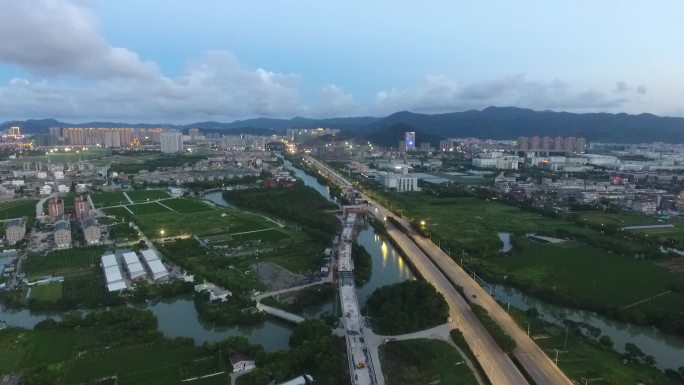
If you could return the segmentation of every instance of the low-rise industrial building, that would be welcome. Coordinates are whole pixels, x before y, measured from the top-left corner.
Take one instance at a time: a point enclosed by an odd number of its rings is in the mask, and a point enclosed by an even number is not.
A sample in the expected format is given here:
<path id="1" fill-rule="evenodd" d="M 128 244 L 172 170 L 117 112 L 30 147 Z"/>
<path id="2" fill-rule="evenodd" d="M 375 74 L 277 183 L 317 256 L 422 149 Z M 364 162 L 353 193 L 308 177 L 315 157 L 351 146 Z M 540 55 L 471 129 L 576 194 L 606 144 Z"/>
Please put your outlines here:
<path id="1" fill-rule="evenodd" d="M 124 261 L 131 280 L 143 280 L 147 277 L 144 269 L 136 253 L 134 252 L 127 252 L 122 255 Z"/>
<path id="2" fill-rule="evenodd" d="M 106 282 L 106 285 L 109 292 L 121 291 L 127 288 L 127 287 L 120 269 L 115 254 L 108 254 L 101 257 L 101 262 Z"/>
<path id="3" fill-rule="evenodd" d="M 159 281 L 168 280 L 169 274 L 166 268 L 161 261 L 155 251 L 150 249 L 140 251 L 145 262 L 150 277 L 155 281 Z"/>

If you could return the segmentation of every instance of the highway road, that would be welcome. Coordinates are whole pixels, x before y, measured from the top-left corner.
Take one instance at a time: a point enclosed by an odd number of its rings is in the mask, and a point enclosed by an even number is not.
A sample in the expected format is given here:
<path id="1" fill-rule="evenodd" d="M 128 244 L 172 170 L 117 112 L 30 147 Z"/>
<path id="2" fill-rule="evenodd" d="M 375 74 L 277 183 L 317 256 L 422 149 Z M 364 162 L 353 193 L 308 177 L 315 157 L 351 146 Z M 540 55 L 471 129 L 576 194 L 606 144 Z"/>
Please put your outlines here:
<path id="1" fill-rule="evenodd" d="M 370 205 L 377 209 L 370 210 L 379 218 L 393 216 L 409 231 L 407 235 L 390 225 L 388 230 L 389 234 L 406 254 L 424 278 L 446 297 L 452 313 L 452 318 L 458 328 L 462 330 L 466 339 L 472 350 L 479 353 L 478 359 L 493 384 L 524 384 L 528 383 L 519 371 L 495 343 L 471 311 L 469 306 L 451 282 L 463 287 L 466 295 L 474 302 L 485 308 L 489 314 L 518 344 L 514 354 L 527 373 L 537 385 L 572 385 L 572 382 L 496 302 L 493 298 L 454 261 L 436 245 L 426 238 L 414 231 L 411 225 L 405 219 L 397 217 L 386 208 L 364 194 Z M 322 168 L 340 184 L 349 188 L 352 184 L 327 166 L 311 157 L 306 158 L 316 165 Z"/>

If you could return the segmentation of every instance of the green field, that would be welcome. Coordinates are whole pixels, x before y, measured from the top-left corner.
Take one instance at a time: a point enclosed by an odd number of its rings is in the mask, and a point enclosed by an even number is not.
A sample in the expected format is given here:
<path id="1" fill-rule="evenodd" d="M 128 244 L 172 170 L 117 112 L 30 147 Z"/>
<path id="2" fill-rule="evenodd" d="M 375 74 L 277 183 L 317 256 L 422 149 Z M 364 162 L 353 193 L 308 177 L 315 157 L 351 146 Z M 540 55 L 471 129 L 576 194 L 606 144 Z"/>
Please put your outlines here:
<path id="1" fill-rule="evenodd" d="M 96 266 L 100 263 L 100 258 L 105 252 L 107 248 L 100 246 L 93 246 L 74 249 L 56 251 L 45 254 L 39 254 L 33 253 L 28 255 L 27 259 L 23 263 L 22 269 L 29 278 L 33 278 L 50 275 L 57 275 L 67 277 L 80 274 L 91 270 L 91 266 Z"/>
<path id="2" fill-rule="evenodd" d="M 72 360 L 64 378 L 66 383 L 74 384 L 81 383 L 97 378 L 117 374 L 120 385 L 130 385 L 147 384 L 154 385 L 181 384 L 180 367 L 184 362 L 197 358 L 197 348 L 184 347 L 170 349 L 166 346 L 153 345 L 142 347 L 117 349 L 106 354 L 93 356 L 78 360 Z M 190 382 L 194 384 L 226 384 L 226 376 L 217 376 L 216 378 Z"/>
<path id="3" fill-rule="evenodd" d="M 212 208 L 208 206 L 209 210 L 183 212 L 185 213 L 167 211 L 150 214 L 140 214 L 135 217 L 135 221 L 144 233 L 153 237 L 164 230 L 164 236 L 173 236 L 183 234 L 192 234 L 202 238 L 206 236 L 228 234 L 273 228 L 277 225 L 259 215 L 235 209 L 221 208 Z"/>
<path id="4" fill-rule="evenodd" d="M 677 382 L 671 380 L 655 368 L 634 364 L 624 364 L 621 355 L 611 349 L 599 345 L 596 341 L 569 330 L 566 347 L 565 340 L 565 327 L 546 323 L 537 318 L 533 318 L 520 310 L 511 308 L 511 314 L 521 328 L 527 329 L 529 323 L 532 336 L 546 336 L 534 340 L 551 359 L 555 358 L 555 349 L 559 349 L 558 365 L 569 378 L 581 384 L 583 378 L 603 378 L 603 381 L 595 381 L 596 384 L 614 385 L 633 384 L 646 384 L 673 385 Z"/>
<path id="5" fill-rule="evenodd" d="M 151 214 L 169 212 L 167 208 L 156 202 L 152 202 L 148 203 L 143 203 L 131 205 L 126 206 L 129 210 L 133 212 L 136 216 L 146 214 Z"/>
<path id="6" fill-rule="evenodd" d="M 212 206 L 200 201 L 192 199 L 180 198 L 175 198 L 173 199 L 165 200 L 164 204 L 169 207 L 176 211 L 185 213 L 197 211 L 204 211 L 211 210 Z"/>
<path id="7" fill-rule="evenodd" d="M 27 200 L 21 199 L 17 200 L 0 204 L 0 220 L 18 218 L 26 216 L 27 217 L 34 218 L 36 214 L 36 206 L 37 200 Z"/>
<path id="8" fill-rule="evenodd" d="M 439 340 L 418 339 L 403 341 L 393 341 L 380 346 L 380 358 L 386 385 L 419 385 L 430 384 L 453 385 L 477 385 L 478 383 L 469 368 L 465 363 L 462 357 L 454 347 L 443 341 Z"/>
<path id="9" fill-rule="evenodd" d="M 131 203 L 126 198 L 123 193 L 119 192 L 102 192 L 90 194 L 93 204 L 97 207 L 105 207 Z"/>
<path id="10" fill-rule="evenodd" d="M 521 284 L 536 291 L 556 291 L 577 300 L 599 305 L 622 307 L 668 290 L 671 285 L 677 282 L 684 282 L 684 278 L 671 274 L 665 269 L 647 260 L 630 258 L 609 253 L 593 247 L 573 242 L 568 242 L 557 244 L 540 244 L 523 239 L 516 243 L 516 249 L 510 257 L 493 257 L 490 261 L 502 267 L 508 281 Z M 684 311 L 684 295 L 673 293 L 670 311 Z"/>
<path id="11" fill-rule="evenodd" d="M 202 241 L 206 241 L 206 244 L 211 245 L 224 245 L 222 244 L 231 245 L 252 241 L 275 242 L 290 237 L 287 233 L 277 229 L 265 229 L 267 230 L 239 234 L 226 234 L 204 237 L 203 236 Z"/>
<path id="12" fill-rule="evenodd" d="M 56 301 L 62 298 L 62 283 L 53 283 L 49 284 L 39 285 L 31 287 L 31 298 L 36 300 L 45 301 L 49 302 Z"/>
<path id="13" fill-rule="evenodd" d="M 15 328 L 0 330 L 0 373 L 23 372 L 29 383 L 54 384 L 92 384 L 101 378 L 114 375 L 118 377 L 118 384 L 182 384 L 182 368 L 197 367 L 194 360 L 207 358 L 209 363 L 200 365 L 198 375 L 213 373 L 224 367 L 212 353 L 208 353 L 188 342 L 178 343 L 161 338 L 156 330 L 156 320 L 152 317 L 152 322 L 144 321 L 138 316 L 119 318 L 102 314 L 89 321 L 96 323 L 90 326 L 81 321 L 78 327 L 69 326 L 53 329 L 28 330 Z M 202 385 L 227 384 L 226 374 L 191 383 Z"/>
<path id="14" fill-rule="evenodd" d="M 170 195 L 164 190 L 136 190 L 134 191 L 127 191 L 126 193 L 133 202 L 143 202 L 149 200 L 155 200 L 159 199 L 170 198 Z"/>
<path id="15" fill-rule="evenodd" d="M 118 207 L 112 207 L 104 209 L 103 210 L 106 214 L 111 215 L 113 215 L 122 218 L 126 218 L 130 216 L 132 216 L 131 212 L 126 209 L 127 208 L 120 206 L 116 206 Z"/>

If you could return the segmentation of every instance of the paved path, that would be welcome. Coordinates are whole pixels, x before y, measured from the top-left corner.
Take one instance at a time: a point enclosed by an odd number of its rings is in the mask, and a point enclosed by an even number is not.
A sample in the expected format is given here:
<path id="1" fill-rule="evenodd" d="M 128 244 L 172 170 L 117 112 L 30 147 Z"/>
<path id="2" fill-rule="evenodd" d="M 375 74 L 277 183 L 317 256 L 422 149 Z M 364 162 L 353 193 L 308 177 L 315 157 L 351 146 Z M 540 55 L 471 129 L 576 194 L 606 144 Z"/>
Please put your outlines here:
<path id="1" fill-rule="evenodd" d="M 263 293 L 252 298 L 258 302 L 265 298 L 278 295 L 301 290 L 306 288 L 331 282 L 330 277 L 325 278 L 325 279 L 314 282 L 307 284 L 289 288 Z"/>
<path id="2" fill-rule="evenodd" d="M 36 204 L 36 218 L 38 218 L 43 214 L 43 210 L 44 204 L 46 201 L 50 199 L 58 196 L 58 194 L 57 193 L 53 193 L 48 196 L 40 199 Z"/>
<path id="3" fill-rule="evenodd" d="M 293 322 L 298 324 L 304 321 L 305 319 L 304 317 L 273 307 L 265 305 L 259 302 L 257 302 L 256 308 L 259 310 L 287 321 Z"/>
<path id="4" fill-rule="evenodd" d="M 122 191 L 122 193 L 129 202 L 130 204 L 134 204 L 134 202 L 132 200 L 125 191 Z"/>

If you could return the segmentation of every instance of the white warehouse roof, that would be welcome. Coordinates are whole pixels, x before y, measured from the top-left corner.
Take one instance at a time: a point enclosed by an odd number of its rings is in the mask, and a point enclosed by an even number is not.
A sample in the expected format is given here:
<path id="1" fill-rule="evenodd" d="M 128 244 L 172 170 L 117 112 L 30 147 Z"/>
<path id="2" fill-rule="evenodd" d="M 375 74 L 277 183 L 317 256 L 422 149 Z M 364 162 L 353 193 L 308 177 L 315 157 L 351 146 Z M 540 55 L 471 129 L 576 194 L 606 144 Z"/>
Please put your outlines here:
<path id="1" fill-rule="evenodd" d="M 104 268 L 104 271 L 107 284 L 109 284 L 117 282 L 121 282 L 123 279 L 123 277 L 120 271 L 118 266 L 112 266 Z"/>
<path id="2" fill-rule="evenodd" d="M 144 260 L 149 263 L 150 262 L 154 260 L 159 260 L 159 258 L 155 251 L 150 249 L 146 249 L 141 251 Z"/>
<path id="3" fill-rule="evenodd" d="M 106 268 L 117 265 L 117 261 L 115 255 L 113 254 L 108 254 L 101 257 L 101 260 L 103 268 Z"/>
<path id="4" fill-rule="evenodd" d="M 115 282 L 117 283 L 108 284 L 107 287 L 109 292 L 120 291 L 126 289 L 127 287 L 125 283 L 126 282 Z"/>
<path id="5" fill-rule="evenodd" d="M 135 252 L 126 252 L 128 253 L 124 253 L 123 256 L 125 263 L 128 265 L 135 263 L 140 263 L 140 261 L 138 257 Z"/>
<path id="6" fill-rule="evenodd" d="M 152 274 L 154 280 L 155 279 L 156 280 L 168 275 L 168 272 L 165 267 L 159 259 L 147 262 L 147 264 Z"/>
<path id="7" fill-rule="evenodd" d="M 141 263 L 137 255 L 133 252 L 128 252 L 123 254 L 124 260 L 127 266 L 127 269 L 130 275 L 131 279 L 134 279 L 145 275 L 145 272 Z"/>

